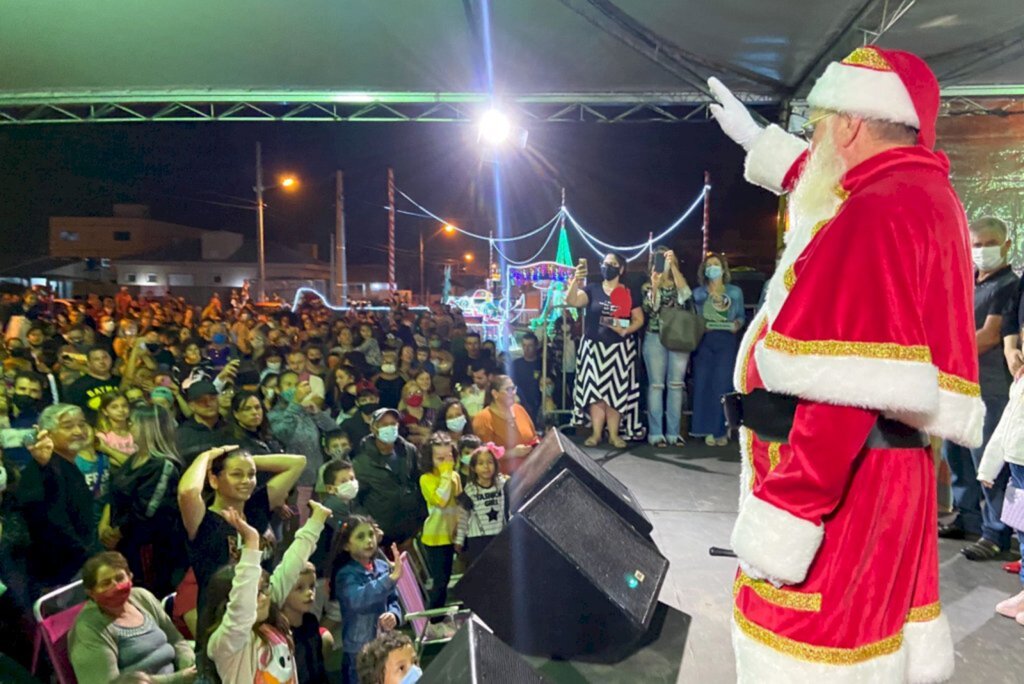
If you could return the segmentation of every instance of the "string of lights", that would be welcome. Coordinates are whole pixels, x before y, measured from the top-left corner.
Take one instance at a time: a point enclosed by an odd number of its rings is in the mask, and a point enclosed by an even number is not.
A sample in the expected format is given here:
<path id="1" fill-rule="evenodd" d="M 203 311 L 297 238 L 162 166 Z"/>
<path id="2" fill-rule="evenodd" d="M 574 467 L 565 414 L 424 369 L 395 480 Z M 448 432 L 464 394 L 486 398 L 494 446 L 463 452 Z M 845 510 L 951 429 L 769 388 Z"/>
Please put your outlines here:
<path id="1" fill-rule="evenodd" d="M 540 233 L 547 228 L 553 223 L 558 220 L 561 214 L 559 211 L 546 222 L 537 228 L 525 234 L 512 237 L 502 238 L 494 238 L 470 232 L 449 223 L 444 219 L 438 216 L 415 201 L 410 196 L 400 189 L 396 188 L 399 194 L 425 214 L 443 224 L 449 225 L 458 232 L 467 236 L 494 243 L 503 242 L 512 242 L 528 238 Z"/>
<path id="2" fill-rule="evenodd" d="M 560 225 L 556 223 L 552 226 L 545 242 L 533 256 L 524 260 L 519 260 L 513 259 L 508 256 L 495 244 L 494 249 L 504 262 L 513 266 L 519 266 L 531 263 L 537 260 L 548 246 L 556 233 L 560 229 Z"/>

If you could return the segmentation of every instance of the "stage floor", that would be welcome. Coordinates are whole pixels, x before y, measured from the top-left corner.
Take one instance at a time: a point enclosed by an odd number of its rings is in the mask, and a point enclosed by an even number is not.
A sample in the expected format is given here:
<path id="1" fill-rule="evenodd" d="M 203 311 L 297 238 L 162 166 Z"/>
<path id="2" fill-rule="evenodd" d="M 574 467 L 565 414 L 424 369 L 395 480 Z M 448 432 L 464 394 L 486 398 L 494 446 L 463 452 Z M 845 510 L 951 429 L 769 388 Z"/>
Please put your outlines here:
<path id="1" fill-rule="evenodd" d="M 683 449 L 656 450 L 645 445 L 622 452 L 588 449 L 590 454 L 632 489 L 654 523 L 654 539 L 672 564 L 660 597 L 663 602 L 693 617 L 677 682 L 729 683 L 735 680 L 729 625 L 734 559 L 709 557 L 708 546 L 728 546 L 730 532 L 737 513 L 739 461 L 738 449 L 732 446 L 717 449 L 693 442 Z M 957 553 L 963 542 L 940 540 L 941 598 L 952 627 L 956 651 L 956 672 L 953 682 L 1020 682 L 1024 677 L 1024 627 L 994 613 L 994 604 L 1020 589 L 1018 578 L 1002 571 L 1000 562 L 972 563 Z"/>

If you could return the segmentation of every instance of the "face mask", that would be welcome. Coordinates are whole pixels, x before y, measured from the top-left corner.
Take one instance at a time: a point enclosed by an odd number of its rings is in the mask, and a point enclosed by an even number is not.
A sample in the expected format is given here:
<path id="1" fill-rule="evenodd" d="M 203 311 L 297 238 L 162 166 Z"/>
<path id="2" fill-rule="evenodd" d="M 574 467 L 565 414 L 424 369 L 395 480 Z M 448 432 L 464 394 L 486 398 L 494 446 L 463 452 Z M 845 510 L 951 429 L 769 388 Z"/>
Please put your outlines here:
<path id="1" fill-rule="evenodd" d="M 450 461 L 445 461 L 437 467 L 438 471 L 443 474 L 450 473 L 454 468 L 454 464 Z"/>
<path id="2" fill-rule="evenodd" d="M 279 373 L 281 368 L 281 362 L 274 362 L 272 363 L 267 363 L 266 368 L 269 372 L 274 373 Z"/>
<path id="3" fill-rule="evenodd" d="M 451 370 L 452 366 L 448 363 L 440 363 L 438 366 L 438 372 L 441 374 L 448 374 Z"/>
<path id="4" fill-rule="evenodd" d="M 472 454 L 471 453 L 465 454 L 460 457 L 460 461 L 462 465 L 469 466 L 472 458 Z"/>
<path id="5" fill-rule="evenodd" d="M 153 354 L 157 353 L 160 349 L 160 345 L 157 343 L 146 343 L 146 348 L 149 353 Z"/>
<path id="6" fill-rule="evenodd" d="M 467 420 L 465 416 L 460 415 L 452 419 L 446 419 L 446 426 L 450 432 L 461 432 L 464 428 L 467 422 Z"/>
<path id="7" fill-rule="evenodd" d="M 707 279 L 712 280 L 716 280 L 722 277 L 723 273 L 723 269 L 719 266 L 712 265 L 705 268 L 705 275 Z"/>
<path id="8" fill-rule="evenodd" d="M 379 405 L 375 403 L 367 403 L 369 404 L 364 404 L 359 407 L 360 412 L 364 415 L 370 415 L 377 410 Z"/>
<path id="9" fill-rule="evenodd" d="M 132 587 L 132 580 L 126 580 L 126 581 L 116 585 L 101 593 L 98 593 L 94 598 L 97 604 L 108 613 L 118 613 L 122 611 L 126 602 L 128 601 Z"/>
<path id="10" fill-rule="evenodd" d="M 972 259 L 976 268 L 980 271 L 989 272 L 995 270 L 1003 265 L 1002 246 L 988 246 L 986 247 L 977 247 L 972 249 Z"/>
<path id="11" fill-rule="evenodd" d="M 289 402 L 293 401 L 296 390 L 296 388 L 289 388 L 281 392 L 281 396 L 287 401 Z"/>
<path id="12" fill-rule="evenodd" d="M 28 395 L 15 395 L 10 399 L 20 413 L 37 410 L 40 402 Z"/>
<path id="13" fill-rule="evenodd" d="M 397 425 L 381 426 L 377 432 L 377 438 L 382 442 L 386 444 L 392 444 L 397 440 L 399 431 Z"/>
<path id="14" fill-rule="evenodd" d="M 429 343 L 429 347 L 432 349 L 440 349 L 442 345 L 440 340 L 431 340 Z"/>
<path id="15" fill-rule="evenodd" d="M 606 264 L 602 264 L 601 269 L 601 273 L 604 280 L 613 280 L 619 276 L 622 270 L 617 266 Z"/>
<path id="16" fill-rule="evenodd" d="M 386 374 L 390 374 L 395 373 L 396 369 L 395 364 L 389 364 L 383 364 L 381 367 L 381 371 Z"/>
<path id="17" fill-rule="evenodd" d="M 422 395 L 410 395 L 406 400 L 407 405 L 413 408 L 419 408 L 423 403 L 423 399 Z"/>
<path id="18" fill-rule="evenodd" d="M 401 684 L 414 684 L 419 681 L 423 673 L 422 669 L 417 665 L 412 665 L 410 669 L 400 683 Z"/>
<path id="19" fill-rule="evenodd" d="M 544 392 L 545 396 L 552 396 L 553 394 L 554 387 L 552 386 L 545 386 L 544 388 Z"/>
<path id="20" fill-rule="evenodd" d="M 226 344 L 227 340 L 227 336 L 222 333 L 217 333 L 213 335 L 212 340 L 213 344 L 222 345 Z"/>
<path id="21" fill-rule="evenodd" d="M 106 320 L 102 325 L 102 331 L 108 333 L 113 332 L 116 327 L 115 321 L 111 320 Z"/>
<path id="22" fill-rule="evenodd" d="M 269 400 L 273 400 L 276 394 L 276 390 L 272 387 L 267 387 L 263 389 L 264 396 Z"/>
<path id="23" fill-rule="evenodd" d="M 346 502 L 350 501 L 356 498 L 359 490 L 359 485 L 358 480 L 351 480 L 341 484 L 336 487 L 336 495 L 341 499 Z"/>

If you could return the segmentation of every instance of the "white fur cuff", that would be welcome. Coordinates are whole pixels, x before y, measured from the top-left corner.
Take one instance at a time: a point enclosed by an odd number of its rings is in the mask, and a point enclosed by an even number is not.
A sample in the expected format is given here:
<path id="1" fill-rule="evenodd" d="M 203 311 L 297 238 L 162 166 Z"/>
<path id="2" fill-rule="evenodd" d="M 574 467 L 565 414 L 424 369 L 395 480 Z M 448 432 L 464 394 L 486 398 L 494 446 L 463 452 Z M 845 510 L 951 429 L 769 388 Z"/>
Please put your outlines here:
<path id="1" fill-rule="evenodd" d="M 981 446 L 983 439 L 983 427 L 986 411 L 983 399 L 940 389 L 938 395 L 938 406 L 935 411 L 922 415 L 897 411 L 891 413 L 891 417 L 938 437 L 941 437 L 968 448 L 975 448 Z"/>
<path id="2" fill-rule="evenodd" d="M 907 653 L 907 681 L 911 684 L 931 684 L 946 681 L 952 677 L 954 670 L 954 648 L 949 625 L 945 615 L 941 613 L 938 618 L 924 622 L 908 622 L 904 629 L 904 647 Z"/>
<path id="3" fill-rule="evenodd" d="M 749 495 L 741 508 L 731 538 L 732 548 L 741 560 L 764 576 L 774 578 L 788 584 L 797 584 L 803 581 L 823 539 L 823 527 L 797 517 L 760 499 L 755 495 Z"/>
<path id="4" fill-rule="evenodd" d="M 744 177 L 749 182 L 779 195 L 784 192 L 782 182 L 793 164 L 807 147 L 806 143 L 795 136 L 786 132 L 778 126 L 773 124 L 764 129 L 751 146 L 745 160 Z"/>

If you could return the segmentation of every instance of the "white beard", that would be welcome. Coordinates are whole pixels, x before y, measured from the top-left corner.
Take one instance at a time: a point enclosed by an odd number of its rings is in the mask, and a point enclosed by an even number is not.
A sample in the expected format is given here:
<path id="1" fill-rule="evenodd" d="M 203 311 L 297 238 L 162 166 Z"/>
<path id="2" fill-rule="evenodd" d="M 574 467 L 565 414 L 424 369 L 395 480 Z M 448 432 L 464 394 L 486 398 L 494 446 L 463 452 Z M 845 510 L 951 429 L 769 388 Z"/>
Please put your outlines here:
<path id="1" fill-rule="evenodd" d="M 788 211 L 790 228 L 784 236 L 785 248 L 770 285 L 766 299 L 766 308 L 770 323 L 777 316 L 788 294 L 785 284 L 785 273 L 801 255 L 814 236 L 816 225 L 833 217 L 841 202 L 835 191 L 847 169 L 833 142 L 831 129 L 827 129 L 823 140 L 813 147 L 795 188 L 789 197 Z"/>

